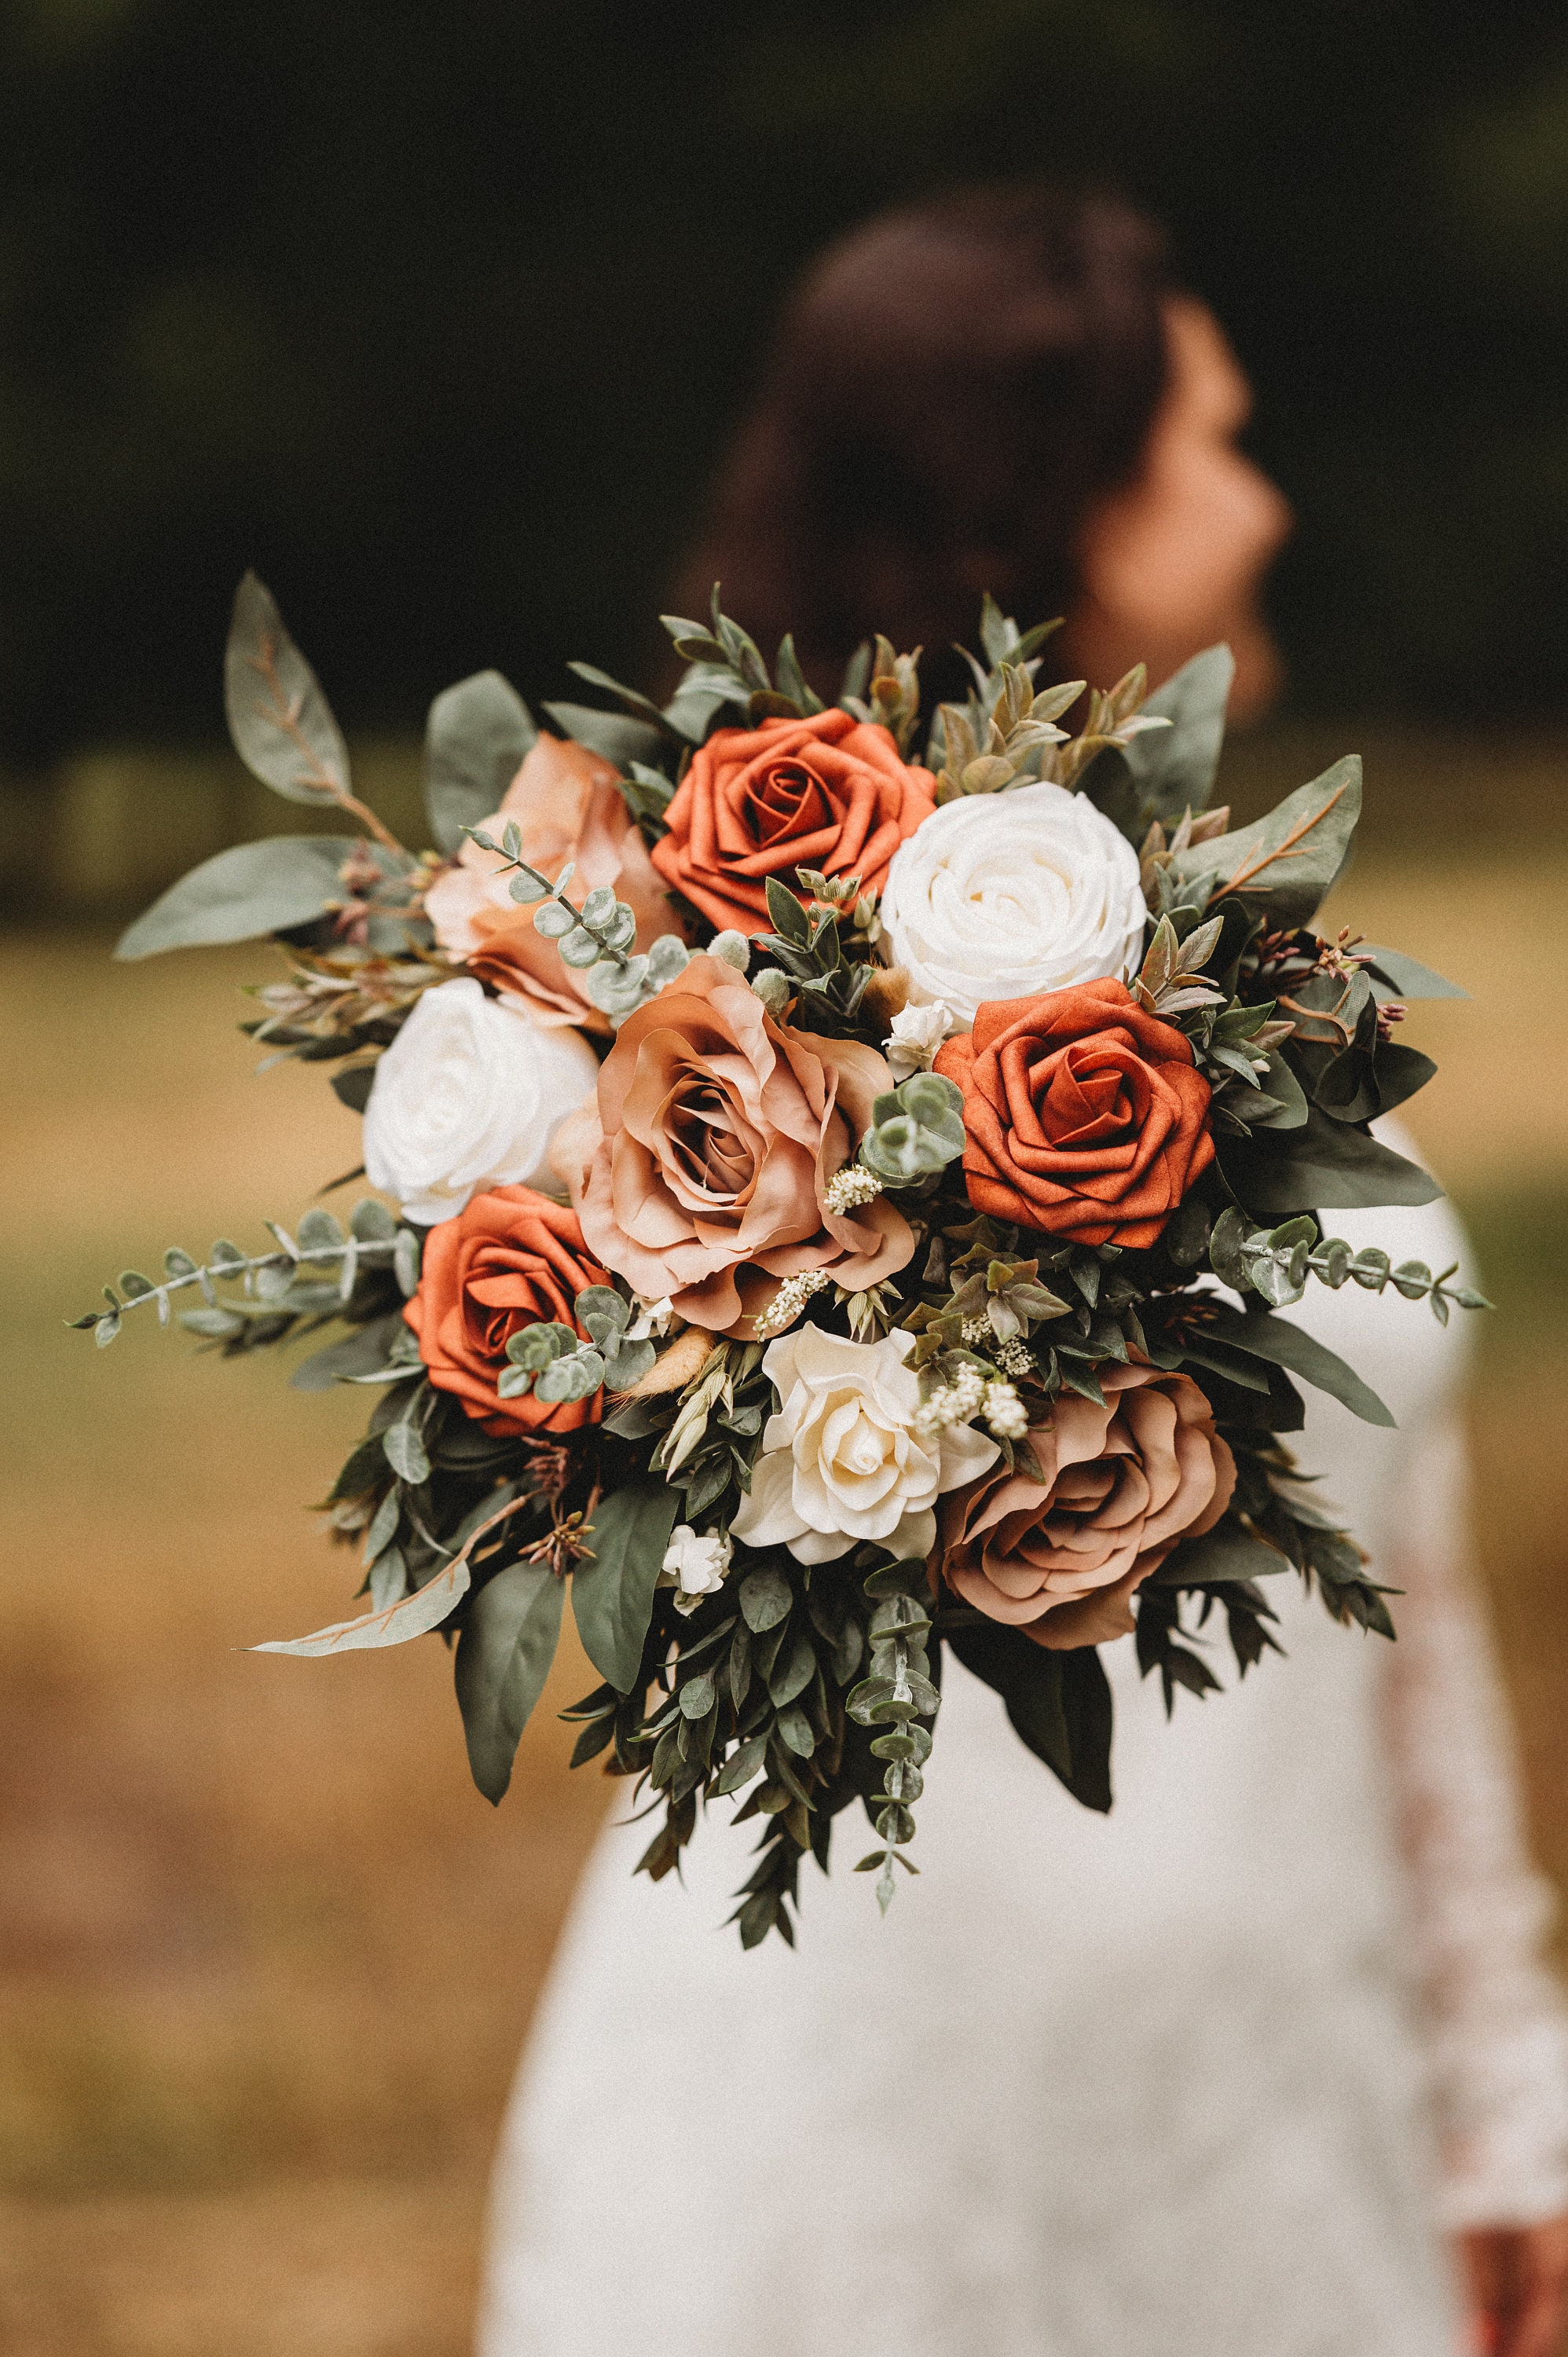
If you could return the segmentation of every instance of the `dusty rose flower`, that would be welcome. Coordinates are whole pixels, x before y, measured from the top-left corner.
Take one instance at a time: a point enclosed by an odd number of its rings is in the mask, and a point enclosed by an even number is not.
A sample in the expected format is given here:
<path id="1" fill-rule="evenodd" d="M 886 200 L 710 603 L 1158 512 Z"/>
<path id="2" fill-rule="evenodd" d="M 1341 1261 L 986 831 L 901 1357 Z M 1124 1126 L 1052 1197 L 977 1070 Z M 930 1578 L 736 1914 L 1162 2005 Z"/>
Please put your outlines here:
<path id="1" fill-rule="evenodd" d="M 1212 1407 L 1198 1385 L 1186 1375 L 1132 1364 L 1098 1369 L 1106 1406 L 1072 1394 L 1057 1398 L 1050 1425 L 1028 1433 L 1046 1486 L 1004 1469 L 948 1499 L 941 1509 L 940 1570 L 948 1586 L 987 1617 L 1013 1625 L 1043 1647 L 1062 1650 L 1105 1641 L 1133 1629 L 1129 1599 L 1182 1538 L 1212 1529 L 1230 1501 L 1236 1478 L 1231 1452 L 1215 1429 Z"/>
<path id="2" fill-rule="evenodd" d="M 499 842 L 509 820 L 519 825 L 522 858 L 553 880 L 568 859 L 576 862 L 570 890 L 577 903 L 594 887 L 608 884 L 637 916 L 637 946 L 645 950 L 677 920 L 618 788 L 612 765 L 575 743 L 542 734 L 523 761 L 499 810 L 481 827 Z M 503 858 L 467 841 L 456 865 L 438 876 L 426 891 L 425 907 L 442 948 L 499 992 L 521 1000 L 535 1021 L 547 1026 L 571 1024 L 603 1033 L 610 1028 L 608 1018 L 587 1001 L 581 974 L 564 965 L 554 942 L 535 931 L 535 908 L 512 901 Z"/>
<path id="3" fill-rule="evenodd" d="M 557 1132 L 552 1163 L 570 1190 L 590 1250 L 644 1297 L 668 1296 L 679 1316 L 709 1330 L 746 1337 L 785 1277 L 822 1271 L 848 1288 L 861 1291 L 902 1269 L 914 1250 L 911 1228 L 886 1196 L 832 1211 L 824 1200 L 829 1181 L 853 1157 L 876 1096 L 892 1086 L 886 1060 L 867 1046 L 795 1032 L 778 1025 L 734 967 L 704 954 L 625 1022 L 600 1071 L 596 1094 Z"/>
<path id="4" fill-rule="evenodd" d="M 894 853 L 935 810 L 934 780 L 927 770 L 902 761 L 890 732 L 835 707 L 802 719 L 774 718 L 753 729 L 719 729 L 697 751 L 666 813 L 669 832 L 653 847 L 652 861 L 659 873 L 716 927 L 753 933 L 768 926 L 766 879 L 774 875 L 798 894 L 797 866 L 814 869 L 831 878 L 857 875 L 867 893 L 881 890 Z"/>

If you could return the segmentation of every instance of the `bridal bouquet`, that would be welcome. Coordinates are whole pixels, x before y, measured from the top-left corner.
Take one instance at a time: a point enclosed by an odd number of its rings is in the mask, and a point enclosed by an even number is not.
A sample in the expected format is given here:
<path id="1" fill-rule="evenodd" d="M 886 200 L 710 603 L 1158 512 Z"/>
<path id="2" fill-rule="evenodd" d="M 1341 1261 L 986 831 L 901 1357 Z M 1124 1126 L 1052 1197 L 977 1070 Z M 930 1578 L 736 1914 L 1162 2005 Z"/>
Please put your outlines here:
<path id="1" fill-rule="evenodd" d="M 261 584 L 240 588 L 226 662 L 228 719 L 241 756 L 280 795 L 340 814 L 348 831 L 274 838 L 226 852 L 188 874 L 126 933 L 120 955 L 272 935 L 285 965 L 244 1028 L 276 1058 L 321 1062 L 363 1122 L 364 1196 L 343 1222 L 319 1200 L 262 1250 L 168 1251 L 158 1279 L 128 1270 L 82 1324 L 104 1345 L 146 1303 L 225 1356 L 326 1335 L 291 1376 L 300 1389 L 364 1386 L 373 1411 L 325 1507 L 361 1573 L 359 1616 L 264 1650 L 318 1656 L 439 1633 L 450 1648 L 474 1780 L 496 1802 L 554 1655 L 567 1598 L 600 1684 L 574 1707 L 574 1766 L 599 1756 L 663 1806 L 641 1867 L 662 1878 L 720 1795 L 761 1834 L 736 1916 L 746 1945 L 792 1931 L 799 1867 L 853 1802 L 868 1812 L 882 1905 L 907 1855 L 936 1731 L 944 1646 L 1000 1694 L 1016 1734 L 1086 1806 L 1110 1807 L 1111 1696 L 1098 1646 L 1131 1635 L 1142 1671 L 1199 1695 L 1219 1683 L 1191 1635 L 1220 1619 L 1242 1675 L 1273 1642 L 1263 1578 L 1293 1567 L 1341 1621 L 1393 1633 L 1356 1540 L 1311 1501 L 1286 1444 L 1311 1383 L 1375 1424 L 1392 1420 L 1355 1372 L 1280 1313 L 1316 1283 L 1423 1297 L 1439 1318 L 1480 1298 L 1440 1274 L 1325 1233 L 1325 1210 L 1428 1201 L 1439 1189 L 1369 1130 L 1434 1069 L 1396 1036 L 1403 1000 L 1452 987 L 1403 954 L 1313 929 L 1358 823 L 1360 765 L 1348 758 L 1250 826 L 1209 808 L 1231 662 L 1214 648 L 1147 698 L 1141 669 L 1105 693 L 1036 684 L 1042 640 L 985 603 L 972 694 L 920 723 L 917 657 L 867 645 L 826 707 L 784 640 L 774 667 L 726 614 L 666 622 L 688 669 L 663 708 L 585 663 L 574 668 L 617 708 L 551 704 L 547 734 L 498 673 L 480 673 L 435 698 L 426 749 L 432 853 L 411 855 L 352 793 L 346 748 L 319 686 Z"/>

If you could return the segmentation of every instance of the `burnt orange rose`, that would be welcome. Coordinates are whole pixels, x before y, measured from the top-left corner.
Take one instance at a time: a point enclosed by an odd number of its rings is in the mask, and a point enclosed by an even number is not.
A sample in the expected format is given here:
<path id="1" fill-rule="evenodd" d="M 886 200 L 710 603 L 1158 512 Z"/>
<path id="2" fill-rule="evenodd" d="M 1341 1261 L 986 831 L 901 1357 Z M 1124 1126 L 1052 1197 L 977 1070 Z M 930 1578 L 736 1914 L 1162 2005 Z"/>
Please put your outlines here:
<path id="1" fill-rule="evenodd" d="M 1105 1406 L 1073 1394 L 1057 1399 L 1049 1426 L 1028 1433 L 1046 1485 L 1002 1469 L 941 1501 L 938 1560 L 942 1579 L 970 1605 L 1050 1649 L 1064 1650 L 1110 1641 L 1134 1627 L 1129 1598 L 1182 1538 L 1211 1530 L 1228 1506 L 1237 1477 L 1230 1450 L 1216 1431 L 1211 1405 L 1197 1383 L 1185 1375 L 1133 1364 L 1099 1369 Z"/>
<path id="2" fill-rule="evenodd" d="M 496 1386 L 507 1366 L 506 1345 L 513 1334 L 533 1322 L 560 1322 L 587 1340 L 573 1308 L 577 1292 L 609 1282 L 606 1272 L 588 1254 L 575 1213 L 523 1186 L 507 1186 L 475 1196 L 461 1213 L 433 1227 L 425 1241 L 420 1285 L 403 1314 L 419 1340 L 421 1356 L 432 1385 L 459 1397 L 465 1413 L 495 1437 L 539 1433 L 559 1436 L 601 1417 L 603 1394 L 554 1405 L 539 1401 L 532 1392 L 503 1401 Z"/>
<path id="3" fill-rule="evenodd" d="M 886 1195 L 835 1212 L 823 1200 L 830 1179 L 853 1157 L 876 1097 L 892 1086 L 884 1058 L 862 1044 L 794 1032 L 774 1022 L 736 968 L 704 954 L 624 1023 L 599 1074 L 596 1096 L 557 1130 L 551 1161 L 571 1191 L 589 1248 L 646 1298 L 668 1297 L 692 1325 L 749 1339 L 756 1318 L 788 1276 L 822 1274 L 854 1290 L 865 1289 L 904 1267 L 915 1248 L 911 1227 Z"/>
<path id="4" fill-rule="evenodd" d="M 575 743 L 542 734 L 523 761 L 498 812 L 481 826 L 498 843 L 509 821 L 519 826 L 522 858 L 553 881 L 568 860 L 576 862 L 571 894 L 578 902 L 590 888 L 608 884 L 637 916 L 636 946 L 646 951 L 660 933 L 677 929 L 676 917 L 618 788 L 612 765 Z M 497 991 L 521 999 L 534 1020 L 546 1026 L 570 1024 L 602 1033 L 610 1030 L 609 1019 L 587 1000 L 580 974 L 564 963 L 555 942 L 535 931 L 535 907 L 512 901 L 502 856 L 485 852 L 468 839 L 455 865 L 437 877 L 426 891 L 425 907 L 441 947 Z"/>
<path id="5" fill-rule="evenodd" d="M 1144 1012 L 1122 983 L 1106 978 L 1019 1000 L 982 1004 L 972 1032 L 948 1041 L 936 1056 L 935 1069 L 961 1087 L 967 1142 L 962 1159 L 971 1200 L 980 1211 L 1089 1245 L 1151 1246 L 1215 1153 L 1208 1125 L 1211 1086 L 1196 1069 L 1191 1044 L 1176 1028 Z"/>
<path id="6" fill-rule="evenodd" d="M 697 907 L 715 927 L 751 933 L 768 927 L 766 878 L 776 876 L 798 891 L 795 869 L 803 866 L 831 877 L 858 876 L 868 892 L 881 891 L 893 854 L 935 808 L 935 782 L 928 770 L 904 763 L 889 731 L 836 708 L 799 720 L 775 718 L 752 730 L 719 729 L 697 751 L 665 814 L 670 832 L 652 847 L 652 864 L 668 884 Z"/>

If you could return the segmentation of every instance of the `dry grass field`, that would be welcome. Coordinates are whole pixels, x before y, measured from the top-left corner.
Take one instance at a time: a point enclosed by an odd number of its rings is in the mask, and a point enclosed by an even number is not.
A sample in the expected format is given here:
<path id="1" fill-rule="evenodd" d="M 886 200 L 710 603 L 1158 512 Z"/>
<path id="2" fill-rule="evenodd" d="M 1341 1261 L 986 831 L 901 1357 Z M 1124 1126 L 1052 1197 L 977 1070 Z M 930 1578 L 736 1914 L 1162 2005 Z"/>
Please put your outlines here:
<path id="1" fill-rule="evenodd" d="M 5 1536 L 0 1730 L 0 2348 L 25 2357 L 460 2357 L 467 2342 L 488 2150 L 532 1999 L 607 1787 L 564 1770 L 565 1732 L 541 1712 L 508 1803 L 494 1813 L 469 1787 L 446 1655 L 436 1643 L 317 1663 L 248 1655 L 245 1645 L 341 1617 L 351 1580 L 308 1517 L 364 1407 L 359 1397 L 291 1394 L 276 1363 L 214 1364 L 141 1320 L 105 1355 L 59 1325 L 123 1265 L 295 1216 L 316 1188 L 359 1159 L 355 1121 L 301 1068 L 254 1077 L 232 989 L 269 969 L 259 948 L 115 968 L 103 933 L 19 935 L 0 956 L 5 1139 L 1 1284 Z M 1424 956 L 1471 986 L 1474 1003 L 1431 1007 L 1409 1026 L 1445 1067 L 1414 1124 L 1474 1223 L 1503 1317 L 1488 1322 L 1477 1392 L 1483 1554 L 1520 1711 L 1541 1846 L 1568 1884 L 1568 1466 L 1559 1441 L 1568 1394 L 1568 1047 L 1541 980 L 1553 973 L 1568 865 L 1477 850 L 1394 876 L 1369 858 L 1337 917 Z M 557 1706 L 587 1677 L 575 1660 L 556 1682 Z"/>

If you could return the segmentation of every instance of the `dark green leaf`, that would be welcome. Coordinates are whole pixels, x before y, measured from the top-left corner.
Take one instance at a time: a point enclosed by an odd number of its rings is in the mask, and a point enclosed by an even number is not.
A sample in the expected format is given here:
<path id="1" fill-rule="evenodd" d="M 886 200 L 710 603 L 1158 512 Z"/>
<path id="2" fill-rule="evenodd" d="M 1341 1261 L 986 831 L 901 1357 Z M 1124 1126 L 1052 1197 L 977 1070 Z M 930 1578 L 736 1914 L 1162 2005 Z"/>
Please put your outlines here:
<path id="1" fill-rule="evenodd" d="M 409 1331 L 400 1315 L 392 1313 L 356 1329 L 351 1335 L 316 1352 L 295 1370 L 289 1387 L 305 1391 L 323 1391 L 332 1389 L 338 1383 L 370 1374 L 384 1367 L 393 1341 Z M 399 1371 L 405 1376 L 413 1370 L 405 1366 Z"/>
<path id="2" fill-rule="evenodd" d="M 1425 1203 L 1438 1199 L 1444 1190 L 1423 1170 L 1359 1129 L 1335 1120 L 1314 1105 L 1302 1127 L 1283 1132 L 1264 1132 L 1244 1139 L 1228 1136 L 1215 1140 L 1225 1179 L 1241 1203 L 1265 1223 L 1305 1211 Z"/>
<path id="3" fill-rule="evenodd" d="M 740 1608 L 747 1628 L 757 1636 L 774 1628 L 788 1616 L 793 1599 L 789 1580 L 779 1571 L 768 1567 L 749 1573 L 741 1583 L 739 1590 Z"/>
<path id="4" fill-rule="evenodd" d="M 780 939 L 798 947 L 805 947 L 810 943 L 811 933 L 811 922 L 800 900 L 792 891 L 776 877 L 769 876 L 766 880 L 765 889 L 770 922 Z"/>
<path id="5" fill-rule="evenodd" d="M 1241 1351 L 1281 1367 L 1335 1397 L 1368 1423 L 1391 1427 L 1396 1421 L 1386 1406 L 1353 1370 L 1303 1329 L 1272 1314 L 1248 1315 L 1215 1301 L 1210 1329 L 1221 1340 Z"/>
<path id="6" fill-rule="evenodd" d="M 1242 1582 L 1291 1569 L 1288 1557 L 1250 1534 L 1232 1515 L 1227 1515 L 1210 1533 L 1181 1542 L 1153 1577 L 1158 1585 L 1179 1587 L 1208 1582 Z"/>
<path id="7" fill-rule="evenodd" d="M 622 1694 L 631 1694 L 637 1683 L 655 1588 L 680 1502 L 677 1492 L 655 1476 L 638 1479 L 600 1501 L 593 1515 L 592 1553 L 573 1573 L 573 1607 L 583 1646 L 602 1677 Z"/>
<path id="8" fill-rule="evenodd" d="M 518 1741 L 543 1687 L 556 1651 L 562 1620 L 564 1584 L 546 1565 L 515 1563 L 499 1573 L 471 1599 L 457 1642 L 455 1679 L 473 1780 L 483 1795 L 497 1804 L 508 1788 Z"/>

